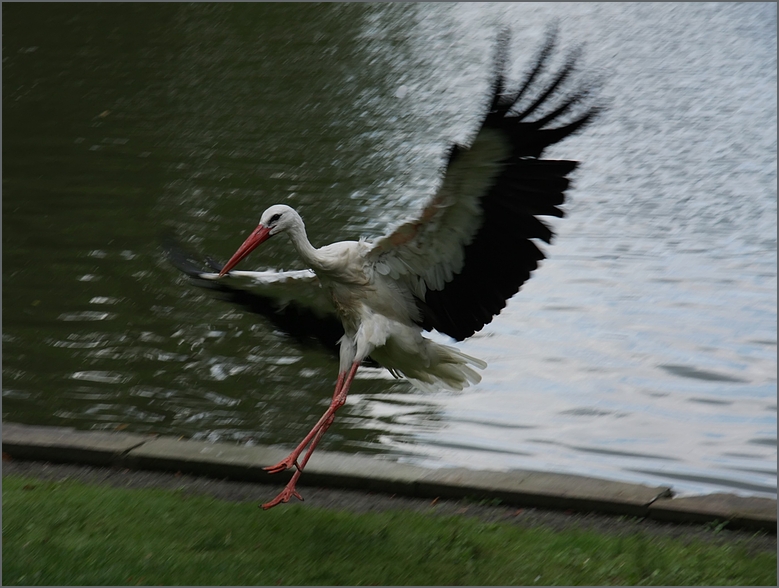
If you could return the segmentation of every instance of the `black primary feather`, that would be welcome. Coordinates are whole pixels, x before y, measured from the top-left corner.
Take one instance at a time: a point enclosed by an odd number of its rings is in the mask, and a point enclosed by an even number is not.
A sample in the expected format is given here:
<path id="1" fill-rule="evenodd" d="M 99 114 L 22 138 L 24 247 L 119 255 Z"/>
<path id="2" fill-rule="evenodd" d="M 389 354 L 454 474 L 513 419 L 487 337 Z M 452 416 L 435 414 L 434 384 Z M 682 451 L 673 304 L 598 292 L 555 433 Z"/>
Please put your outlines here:
<path id="1" fill-rule="evenodd" d="M 508 31 L 502 31 L 497 42 L 494 78 L 488 111 L 480 128 L 499 131 L 511 145 L 511 155 L 501 163 L 503 168 L 482 198 L 482 223 L 474 239 L 464 249 L 464 268 L 440 290 L 428 290 L 423 300 L 416 300 L 422 315 L 420 325 L 427 330 L 437 330 L 461 341 L 478 331 L 504 308 L 507 300 L 515 294 L 545 256 L 532 239 L 551 243 L 554 233 L 538 216 L 564 217 L 562 206 L 570 181 L 568 176 L 578 165 L 577 161 L 540 159 L 544 149 L 570 136 L 592 121 L 599 111 L 597 106 L 588 105 L 594 93 L 594 85 L 580 84 L 568 90 L 581 51 L 573 51 L 560 69 L 544 83 L 550 60 L 555 48 L 557 32 L 553 28 L 549 33 L 524 81 L 516 91 L 507 93 L 505 75 L 509 44 Z M 447 169 L 465 148 L 454 145 L 448 154 Z"/>

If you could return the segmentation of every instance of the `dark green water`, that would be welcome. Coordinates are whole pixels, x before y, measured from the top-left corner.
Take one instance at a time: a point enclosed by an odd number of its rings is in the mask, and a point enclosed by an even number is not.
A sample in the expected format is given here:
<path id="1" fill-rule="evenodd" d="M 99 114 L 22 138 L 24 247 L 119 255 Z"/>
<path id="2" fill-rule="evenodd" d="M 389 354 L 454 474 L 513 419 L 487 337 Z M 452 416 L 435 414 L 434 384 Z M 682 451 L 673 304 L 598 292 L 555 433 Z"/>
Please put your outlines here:
<path id="1" fill-rule="evenodd" d="M 5 414 L 20 421 L 112 427 L 130 422 L 134 429 L 192 433 L 203 417 L 224 431 L 247 429 L 268 439 L 290 425 L 270 399 L 281 383 L 288 391 L 277 396 L 299 396 L 300 430 L 332 385 L 330 357 L 312 357 L 308 368 L 315 372 L 298 393 L 297 373 L 280 360 L 300 355 L 273 335 L 190 287 L 161 258 L 159 235 L 166 226 L 205 251 L 227 254 L 270 201 L 291 199 L 303 211 L 313 208 L 328 222 L 311 225 L 312 239 L 328 239 L 327 229 L 346 225 L 356 205 L 340 206 L 339 197 L 371 184 L 379 170 L 361 161 L 360 144 L 376 124 L 348 110 L 360 91 L 352 72 L 365 66 L 356 39 L 368 6 L 328 6 L 236 5 L 227 10 L 204 6 L 166 5 L 4 6 L 4 232 L 5 387 L 19 390 L 5 397 Z M 245 357 L 256 349 L 282 362 L 271 370 Z M 246 418 L 219 417 L 220 409 L 248 403 Z M 290 264 L 295 262 L 281 246 L 270 252 L 268 263 Z M 212 372 L 219 357 L 227 360 L 219 369 L 239 376 L 227 382 Z M 346 156 L 337 154 L 346 136 L 355 135 L 357 145 Z"/>
<path id="2" fill-rule="evenodd" d="M 264 4 L 3 4 L 3 419 L 15 422 L 176 434 L 218 440 L 295 444 L 319 416 L 331 395 L 338 363 L 325 350 L 301 348 L 264 321 L 191 285 L 162 257 L 161 234 L 172 230 L 188 247 L 224 260 L 233 252 L 269 204 L 293 204 L 305 218 L 313 244 L 374 235 L 413 212 L 433 190 L 448 141 L 467 141 L 480 117 L 489 79 L 491 45 L 498 27 L 509 23 L 515 33 L 513 74 L 519 77 L 552 19 L 559 18 L 564 47 L 587 41 L 586 65 L 605 79 L 609 113 L 587 133 L 564 144 L 552 154 L 584 161 L 548 261 L 496 321 L 461 348 L 491 364 L 480 385 L 462 394 L 424 395 L 380 372 L 366 369 L 322 446 L 415 458 L 431 465 L 557 470 L 673 485 L 686 489 L 776 493 L 776 34 L 774 5 L 504 5 Z M 254 254 L 244 268 L 303 267 L 281 239 Z"/>

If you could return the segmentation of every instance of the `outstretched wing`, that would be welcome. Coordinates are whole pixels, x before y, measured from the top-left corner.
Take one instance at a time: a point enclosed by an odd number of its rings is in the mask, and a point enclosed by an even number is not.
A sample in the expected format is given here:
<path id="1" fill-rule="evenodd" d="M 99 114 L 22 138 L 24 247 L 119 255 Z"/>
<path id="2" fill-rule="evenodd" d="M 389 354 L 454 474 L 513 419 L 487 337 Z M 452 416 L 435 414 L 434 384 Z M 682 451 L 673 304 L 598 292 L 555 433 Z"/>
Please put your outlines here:
<path id="1" fill-rule="evenodd" d="M 250 272 L 234 271 L 227 275 L 238 279 L 229 281 L 216 279 L 222 266 L 209 258 L 205 258 L 205 264 L 181 246 L 171 234 L 163 238 L 163 248 L 168 259 L 174 266 L 189 277 L 195 285 L 211 290 L 222 300 L 242 307 L 248 311 L 262 316 L 276 328 L 289 336 L 303 346 L 319 345 L 338 355 L 338 340 L 345 334 L 341 323 L 319 285 L 315 275 L 311 270 Z M 212 271 L 204 271 L 203 265 L 207 266 Z"/>
<path id="2" fill-rule="evenodd" d="M 540 82 L 554 48 L 556 35 L 552 31 L 524 82 L 516 92 L 506 92 L 504 74 L 509 36 L 504 33 L 498 40 L 496 72 L 489 109 L 470 148 L 454 145 L 450 150 L 442 184 L 418 217 L 401 225 L 375 242 L 369 255 L 379 272 L 406 283 L 414 294 L 421 317 L 419 323 L 426 330 L 435 329 L 461 341 L 479 330 L 504 308 L 507 300 L 515 294 L 545 256 L 532 239 L 550 243 L 553 236 L 551 229 L 536 217 L 543 215 L 563 217 L 561 206 L 569 181 L 568 176 L 578 165 L 577 161 L 539 159 L 544 149 L 576 132 L 595 116 L 599 109 L 588 104 L 592 88 L 578 84 L 571 89 L 570 78 L 574 71 L 577 54 L 572 54 L 562 68 L 546 82 Z"/>

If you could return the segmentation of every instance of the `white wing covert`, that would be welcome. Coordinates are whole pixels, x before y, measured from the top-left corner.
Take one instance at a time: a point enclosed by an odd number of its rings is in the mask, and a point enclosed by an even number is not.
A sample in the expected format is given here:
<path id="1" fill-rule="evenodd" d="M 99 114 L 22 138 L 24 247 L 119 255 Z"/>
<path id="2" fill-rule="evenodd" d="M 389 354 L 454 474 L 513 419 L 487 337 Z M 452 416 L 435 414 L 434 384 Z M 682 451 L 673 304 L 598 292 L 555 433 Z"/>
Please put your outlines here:
<path id="1" fill-rule="evenodd" d="M 270 270 L 250 271 L 232 270 L 227 275 L 233 283 L 247 290 L 274 300 L 277 308 L 282 309 L 292 302 L 306 307 L 321 316 L 334 315 L 334 310 L 332 304 L 324 293 L 314 272 L 308 269 L 298 270 Z M 204 280 L 220 280 L 218 272 L 202 272 L 190 277 L 194 277 Z"/>
<path id="2" fill-rule="evenodd" d="M 500 162 L 511 154 L 511 145 L 498 133 L 487 129 L 479 134 L 471 148 L 449 163 L 442 185 L 418 217 L 400 225 L 391 233 L 375 241 L 370 254 L 379 273 L 407 282 L 415 296 L 424 301 L 427 290 L 441 290 L 463 267 L 465 246 L 471 243 L 482 223 L 483 212 L 480 202 L 501 171 Z"/>

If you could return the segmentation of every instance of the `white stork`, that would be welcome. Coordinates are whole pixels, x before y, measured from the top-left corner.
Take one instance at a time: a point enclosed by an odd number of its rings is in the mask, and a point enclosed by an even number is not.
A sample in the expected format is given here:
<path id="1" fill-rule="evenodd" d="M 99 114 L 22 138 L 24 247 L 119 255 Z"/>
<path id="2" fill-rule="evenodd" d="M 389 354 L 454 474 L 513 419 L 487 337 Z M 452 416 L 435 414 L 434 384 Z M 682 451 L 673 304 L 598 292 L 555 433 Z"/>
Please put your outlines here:
<path id="1" fill-rule="evenodd" d="M 259 245 L 274 235 L 285 233 L 303 261 L 313 271 L 299 271 L 286 277 L 296 282 L 317 282 L 328 296 L 346 334 L 340 339 L 340 367 L 331 404 L 301 443 L 282 462 L 264 469 L 273 473 L 296 467 L 291 480 L 275 499 L 261 506 L 266 509 L 295 497 L 302 499 L 295 486 L 315 447 L 334 420 L 335 413 L 344 403 L 360 363 L 369 356 L 397 376 L 404 376 L 418 385 L 459 390 L 480 380 L 479 370 L 487 366 L 483 361 L 425 338 L 421 332 L 434 329 L 461 342 L 493 320 L 545 256 L 532 239 L 550 243 L 554 233 L 537 215 L 560 216 L 569 174 L 579 165 L 576 161 L 540 159 L 544 149 L 577 131 L 594 118 L 599 109 L 588 104 L 592 87 L 568 84 L 577 56 L 571 55 L 559 72 L 543 83 L 539 82 L 555 44 L 555 33 L 551 33 L 523 84 L 514 92 L 505 90 L 504 72 L 508 45 L 507 34 L 499 38 L 495 74 L 488 111 L 470 148 L 452 145 L 440 186 L 418 216 L 375 241 L 343 241 L 317 248 L 309 242 L 302 217 L 292 208 L 278 203 L 265 210 L 257 227 L 214 278 L 224 276 Z M 232 272 L 244 276 L 251 272 Z"/>

